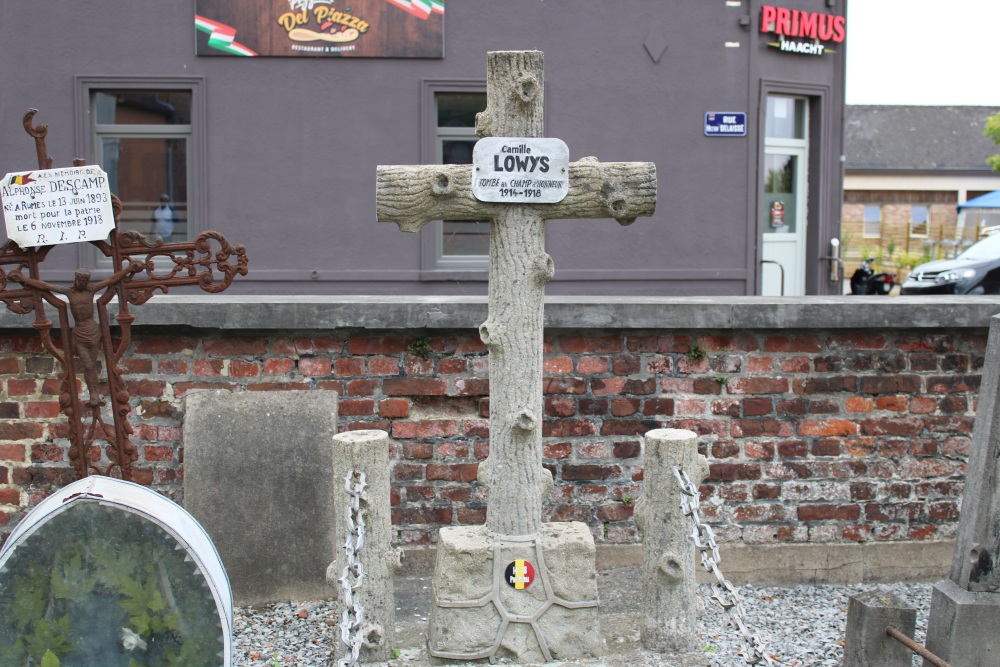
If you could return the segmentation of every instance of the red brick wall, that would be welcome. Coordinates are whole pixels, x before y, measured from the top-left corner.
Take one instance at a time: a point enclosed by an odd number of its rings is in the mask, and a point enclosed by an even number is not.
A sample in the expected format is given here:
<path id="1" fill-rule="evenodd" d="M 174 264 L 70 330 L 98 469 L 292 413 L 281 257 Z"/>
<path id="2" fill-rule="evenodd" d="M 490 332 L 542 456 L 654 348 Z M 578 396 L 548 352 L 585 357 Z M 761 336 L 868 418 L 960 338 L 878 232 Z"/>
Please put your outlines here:
<path id="1" fill-rule="evenodd" d="M 630 542 L 639 539 L 631 515 L 642 485 L 641 435 L 652 427 L 694 429 L 711 464 L 711 478 L 702 485 L 703 511 L 725 540 L 811 542 L 874 540 L 931 540 L 954 535 L 987 333 L 984 329 L 911 334 L 898 331 L 696 331 L 603 332 L 593 336 L 553 332 L 546 338 L 544 456 L 556 482 L 546 504 L 546 519 L 586 521 L 599 542 Z M 243 336 L 213 332 L 182 337 L 138 331 L 126 361 L 140 455 L 136 469 L 139 480 L 178 500 L 183 498 L 183 395 L 201 387 L 240 391 L 303 389 L 339 392 L 341 429 L 387 429 L 393 438 L 392 507 L 398 542 L 409 545 L 430 543 L 438 526 L 481 523 L 485 517 L 484 491 L 475 481 L 478 463 L 488 455 L 488 359 L 475 333 L 430 334 L 426 339 L 395 332 Z M 0 336 L 0 533 L 4 539 L 25 509 L 71 478 L 64 421 L 57 414 L 53 361 L 41 351 L 35 332 Z"/>

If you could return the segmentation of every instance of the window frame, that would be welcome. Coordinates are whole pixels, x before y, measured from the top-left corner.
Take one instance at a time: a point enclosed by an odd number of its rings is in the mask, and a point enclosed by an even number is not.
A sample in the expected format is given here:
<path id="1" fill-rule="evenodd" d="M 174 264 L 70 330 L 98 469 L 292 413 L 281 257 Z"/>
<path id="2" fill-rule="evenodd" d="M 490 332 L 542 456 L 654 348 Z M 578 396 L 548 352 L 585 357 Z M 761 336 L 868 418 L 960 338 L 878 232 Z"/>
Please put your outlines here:
<path id="1" fill-rule="evenodd" d="M 924 204 L 912 204 L 910 208 L 908 231 L 910 237 L 915 238 L 924 239 L 929 238 L 930 234 L 931 216 L 931 209 L 930 205 Z M 926 214 L 924 222 L 915 224 L 913 217 L 914 210 L 918 208 L 923 208 Z M 919 233 L 913 232 L 916 224 L 921 224 L 924 228 L 924 233 Z"/>
<path id="2" fill-rule="evenodd" d="M 75 76 L 74 80 L 76 132 L 75 143 L 76 154 L 83 157 L 88 164 L 98 164 L 103 138 L 185 138 L 187 142 L 187 237 L 189 241 L 208 228 L 207 167 L 205 81 L 202 77 Z M 191 114 L 190 125 L 97 125 L 93 100 L 97 92 L 122 89 L 155 91 L 162 90 L 179 90 L 191 93 Z M 79 266 L 111 272 L 112 268 L 110 260 L 91 244 L 79 244 L 78 249 Z"/>
<path id="3" fill-rule="evenodd" d="M 421 163 L 426 164 L 440 164 L 442 159 L 442 142 L 448 138 L 476 138 L 475 128 L 450 127 L 438 128 L 436 94 L 441 93 L 480 93 L 485 95 L 487 91 L 485 79 L 426 79 L 421 81 Z M 426 224 L 421 231 L 420 280 L 487 280 L 489 255 L 443 255 L 443 222 L 439 220 Z"/>
<path id="4" fill-rule="evenodd" d="M 862 238 L 876 238 L 881 239 L 882 233 L 882 224 L 884 220 L 884 208 L 882 204 L 864 204 L 862 216 Z M 870 207 L 878 210 L 878 232 L 873 234 L 868 230 L 869 221 L 866 216 Z M 871 224 L 874 224 L 874 220 Z"/>
<path id="5" fill-rule="evenodd" d="M 809 141 L 808 132 L 810 125 L 809 97 L 803 95 L 772 92 L 765 96 L 765 112 L 764 135 L 765 141 L 770 145 L 785 145 L 793 147 L 807 146 Z M 771 114 L 772 100 L 776 106 L 779 101 L 788 101 L 792 103 L 792 115 L 790 119 L 792 130 L 791 136 L 785 136 L 781 134 L 772 134 L 772 117 L 777 123 L 778 117 Z"/>

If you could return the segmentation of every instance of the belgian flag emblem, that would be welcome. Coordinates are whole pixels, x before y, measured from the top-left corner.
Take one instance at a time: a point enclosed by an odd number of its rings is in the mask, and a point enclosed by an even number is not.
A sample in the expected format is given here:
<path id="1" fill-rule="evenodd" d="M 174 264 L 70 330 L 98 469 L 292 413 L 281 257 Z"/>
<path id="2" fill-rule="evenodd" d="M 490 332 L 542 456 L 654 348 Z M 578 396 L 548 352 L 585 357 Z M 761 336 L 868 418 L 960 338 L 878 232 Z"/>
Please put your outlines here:
<path id="1" fill-rule="evenodd" d="M 505 571 L 505 579 L 510 586 L 518 590 L 522 590 L 528 588 L 534 580 L 535 573 L 532 564 L 526 560 L 518 559 L 509 564 Z"/>
<path id="2" fill-rule="evenodd" d="M 12 175 L 9 180 L 8 185 L 24 185 L 37 181 L 31 177 L 30 173 L 26 174 Z"/>

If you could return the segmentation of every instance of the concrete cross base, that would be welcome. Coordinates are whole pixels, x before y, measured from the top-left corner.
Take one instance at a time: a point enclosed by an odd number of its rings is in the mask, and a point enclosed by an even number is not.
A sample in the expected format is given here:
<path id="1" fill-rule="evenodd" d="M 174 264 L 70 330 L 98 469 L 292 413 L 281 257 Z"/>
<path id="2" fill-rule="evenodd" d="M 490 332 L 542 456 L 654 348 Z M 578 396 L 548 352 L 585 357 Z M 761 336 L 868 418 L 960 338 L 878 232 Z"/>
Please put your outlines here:
<path id="1" fill-rule="evenodd" d="M 969 592 L 949 580 L 945 580 L 933 586 L 926 645 L 929 650 L 944 660 L 957 667 L 993 667 L 1000 664 L 1000 593 Z M 929 667 L 930 663 L 925 660 L 924 665 Z"/>
<path id="2" fill-rule="evenodd" d="M 594 658 L 603 655 L 604 641 L 600 630 L 594 540 L 587 526 L 579 522 L 543 524 L 540 535 L 523 537 L 491 536 L 483 526 L 441 528 L 438 546 L 433 596 L 428 633 L 428 652 L 434 658 L 463 661 L 489 659 L 520 663 L 531 663 Z"/>

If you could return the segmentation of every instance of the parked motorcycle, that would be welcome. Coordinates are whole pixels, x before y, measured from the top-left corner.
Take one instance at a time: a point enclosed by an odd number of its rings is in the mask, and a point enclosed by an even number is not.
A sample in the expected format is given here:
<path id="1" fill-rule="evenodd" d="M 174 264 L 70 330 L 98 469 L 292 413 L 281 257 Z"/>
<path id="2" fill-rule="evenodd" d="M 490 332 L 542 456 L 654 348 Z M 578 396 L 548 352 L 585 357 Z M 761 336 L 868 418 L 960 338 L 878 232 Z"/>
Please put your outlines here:
<path id="1" fill-rule="evenodd" d="M 889 295 L 896 283 L 896 275 L 884 272 L 875 273 L 870 265 L 875 258 L 867 258 L 853 274 L 850 283 L 851 293 L 857 295 Z"/>

